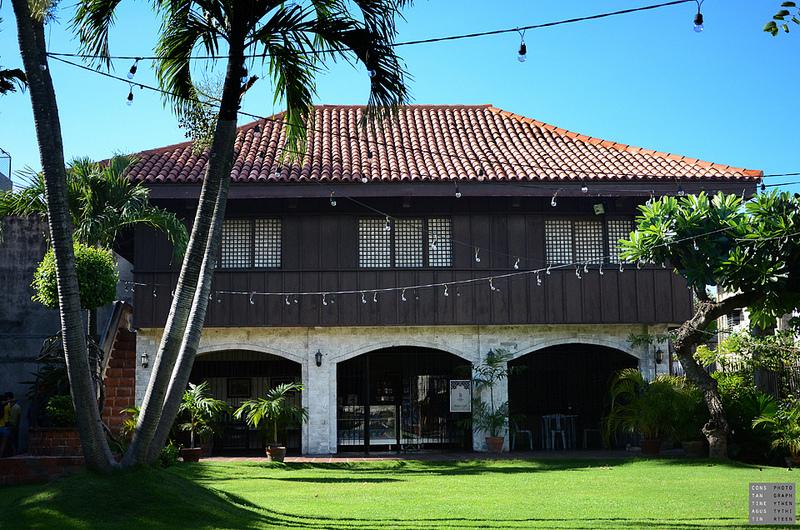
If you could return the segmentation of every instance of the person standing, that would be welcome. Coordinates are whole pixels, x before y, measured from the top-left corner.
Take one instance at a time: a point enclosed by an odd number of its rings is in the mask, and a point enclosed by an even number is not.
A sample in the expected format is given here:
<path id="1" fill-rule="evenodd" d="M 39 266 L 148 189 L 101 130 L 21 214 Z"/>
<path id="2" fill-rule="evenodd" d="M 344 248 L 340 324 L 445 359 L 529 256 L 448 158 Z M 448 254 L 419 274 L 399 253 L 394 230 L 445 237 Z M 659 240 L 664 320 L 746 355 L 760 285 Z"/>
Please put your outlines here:
<path id="1" fill-rule="evenodd" d="M 6 426 L 9 430 L 9 436 L 11 451 L 11 456 L 15 455 L 18 449 L 19 433 L 19 429 L 21 418 L 21 407 L 16 401 L 13 392 L 6 392 L 5 396 L 6 402 L 5 408 L 9 410 L 8 411 L 6 422 Z"/>

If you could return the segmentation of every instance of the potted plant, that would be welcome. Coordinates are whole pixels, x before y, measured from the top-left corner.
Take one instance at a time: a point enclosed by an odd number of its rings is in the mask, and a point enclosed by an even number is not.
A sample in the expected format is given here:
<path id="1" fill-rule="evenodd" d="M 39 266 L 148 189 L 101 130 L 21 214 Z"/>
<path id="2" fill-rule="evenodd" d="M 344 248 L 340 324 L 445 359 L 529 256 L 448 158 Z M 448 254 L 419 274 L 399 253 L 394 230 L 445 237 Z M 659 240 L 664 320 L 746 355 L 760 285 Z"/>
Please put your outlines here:
<path id="1" fill-rule="evenodd" d="M 258 429 L 260 424 L 264 426 L 265 435 L 271 431 L 271 443 L 267 445 L 266 453 L 270 461 L 283 462 L 286 452 L 286 446 L 278 444 L 278 433 L 279 427 L 294 423 L 301 423 L 307 420 L 309 414 L 305 408 L 296 406 L 291 399 L 293 393 L 302 391 L 302 386 L 298 383 L 285 383 L 269 390 L 264 397 L 246 401 L 235 411 L 234 416 L 238 419 L 244 418 L 248 425 Z"/>
<path id="2" fill-rule="evenodd" d="M 702 429 L 708 417 L 707 409 L 704 404 L 702 392 L 695 386 L 687 382 L 684 377 L 676 380 L 674 400 L 675 414 L 675 436 L 683 448 L 688 457 L 705 457 L 705 444 L 703 437 Z"/>
<path id="3" fill-rule="evenodd" d="M 509 410 L 507 401 L 496 403 L 494 394 L 497 384 L 508 377 L 510 370 L 507 365 L 512 356 L 507 350 L 500 349 L 489 351 L 483 363 L 474 367 L 473 384 L 479 396 L 474 400 L 473 411 L 473 422 L 476 427 L 486 433 L 485 441 L 488 451 L 494 453 L 501 453 L 504 446 L 504 436 L 508 423 Z M 480 396 L 484 389 L 488 394 L 488 403 L 483 401 Z"/>
<path id="4" fill-rule="evenodd" d="M 779 406 L 772 406 L 752 422 L 754 427 L 760 426 L 766 429 L 772 437 L 771 445 L 772 449 L 785 449 L 788 453 L 785 459 L 787 466 L 792 467 L 800 466 L 800 403 L 792 399 L 784 402 Z"/>
<path id="5" fill-rule="evenodd" d="M 627 432 L 638 432 L 642 437 L 642 454 L 657 455 L 664 437 L 674 432 L 676 382 L 673 376 L 658 376 L 652 381 L 646 380 L 637 368 L 628 368 L 617 373 L 612 380 L 610 389 L 611 399 L 611 410 L 605 422 L 605 438 L 607 442 L 613 433 L 620 429 Z"/>
<path id="6" fill-rule="evenodd" d="M 180 430 L 190 432 L 190 448 L 181 448 L 181 456 L 184 462 L 198 462 L 203 452 L 202 447 L 195 447 L 196 439 L 202 435 L 211 432 L 213 425 L 222 413 L 228 410 L 227 402 L 212 397 L 208 390 L 208 383 L 204 381 L 197 385 L 190 383 L 188 389 L 184 392 L 178 412 L 180 417 L 186 419 L 177 426 Z"/>

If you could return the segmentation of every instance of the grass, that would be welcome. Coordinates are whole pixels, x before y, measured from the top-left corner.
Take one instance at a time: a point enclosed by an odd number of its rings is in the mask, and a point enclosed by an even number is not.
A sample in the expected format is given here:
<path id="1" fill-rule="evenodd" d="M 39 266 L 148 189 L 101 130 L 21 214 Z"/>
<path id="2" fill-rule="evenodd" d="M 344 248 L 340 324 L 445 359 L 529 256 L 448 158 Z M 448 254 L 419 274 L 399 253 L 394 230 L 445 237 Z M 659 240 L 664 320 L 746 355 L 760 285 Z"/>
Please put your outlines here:
<path id="1" fill-rule="evenodd" d="M 413 529 L 468 528 L 747 528 L 748 482 L 793 481 L 795 473 L 785 469 L 703 461 L 617 459 L 613 460 L 524 460 L 441 462 L 398 461 L 322 464 L 271 464 L 227 462 L 183 464 L 164 470 L 134 470 L 105 478 L 83 473 L 45 485 L 4 488 L 0 494 L 0 528 L 287 528 L 352 529 L 404 528 Z"/>

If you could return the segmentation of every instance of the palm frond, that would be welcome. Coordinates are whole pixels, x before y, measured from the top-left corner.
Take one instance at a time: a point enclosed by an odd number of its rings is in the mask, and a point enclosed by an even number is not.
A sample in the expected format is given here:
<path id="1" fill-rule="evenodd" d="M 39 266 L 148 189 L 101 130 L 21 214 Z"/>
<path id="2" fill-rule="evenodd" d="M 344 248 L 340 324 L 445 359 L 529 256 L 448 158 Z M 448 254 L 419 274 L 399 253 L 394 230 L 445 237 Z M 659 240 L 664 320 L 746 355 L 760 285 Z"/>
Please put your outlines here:
<path id="1" fill-rule="evenodd" d="M 78 5 L 70 27 L 77 33 L 79 42 L 79 49 L 88 55 L 93 55 L 98 57 L 92 60 L 96 65 L 111 69 L 111 63 L 109 45 L 109 32 L 116 19 L 116 12 L 121 0 L 82 0 Z"/>
<path id="2" fill-rule="evenodd" d="M 0 96 L 11 92 L 15 92 L 18 88 L 23 91 L 27 84 L 27 79 L 25 73 L 20 69 L 0 69 Z"/>

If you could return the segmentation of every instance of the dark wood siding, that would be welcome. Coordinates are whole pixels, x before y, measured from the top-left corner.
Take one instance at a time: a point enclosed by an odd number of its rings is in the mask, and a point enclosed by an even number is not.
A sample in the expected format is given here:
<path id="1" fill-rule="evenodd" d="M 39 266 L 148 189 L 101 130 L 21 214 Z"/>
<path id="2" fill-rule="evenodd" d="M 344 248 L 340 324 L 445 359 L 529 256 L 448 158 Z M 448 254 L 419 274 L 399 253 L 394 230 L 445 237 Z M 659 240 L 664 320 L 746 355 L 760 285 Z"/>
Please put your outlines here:
<path id="1" fill-rule="evenodd" d="M 465 280 L 515 272 L 514 263 L 520 257 L 519 271 L 544 266 L 544 220 L 549 216 L 591 216 L 591 201 L 562 199 L 556 212 L 545 199 L 522 200 L 513 205 L 510 200 L 492 199 L 414 201 L 410 208 L 389 200 L 374 206 L 395 216 L 448 216 L 453 222 L 453 268 L 363 270 L 358 268 L 357 218 L 372 214 L 342 198 L 334 212 L 327 200 L 289 201 L 273 200 L 232 200 L 228 208 L 231 217 L 281 216 L 282 222 L 282 267 L 278 269 L 222 270 L 216 272 L 206 325 L 213 327 L 399 325 L 613 323 L 678 323 L 689 317 L 691 297 L 684 281 L 662 267 L 626 267 L 622 274 L 615 265 L 606 264 L 602 276 L 595 264 L 578 278 L 574 269 L 553 269 L 550 274 L 540 273 L 542 285 L 538 287 L 534 273 L 493 281 L 499 291 L 491 291 L 487 281 L 451 287 L 446 298 L 442 287 L 406 291 L 406 302 L 401 302 L 401 292 L 378 293 L 378 303 L 373 302 L 373 289 Z M 148 285 L 135 287 L 135 324 L 139 327 L 163 327 L 179 266 L 166 239 L 146 228 L 137 228 L 134 240 L 135 280 Z M 254 292 L 332 291 L 353 290 L 359 293 L 326 298 L 327 306 L 319 296 L 290 297 L 288 306 L 283 296 L 255 296 L 251 305 L 249 295 L 216 294 L 228 291 Z M 605 201 L 608 213 L 633 216 L 634 204 L 618 200 Z M 163 205 L 189 216 L 192 204 L 174 201 Z M 482 248 L 479 262 L 475 261 L 475 246 Z M 361 291 L 365 292 L 366 303 L 361 303 Z"/>

